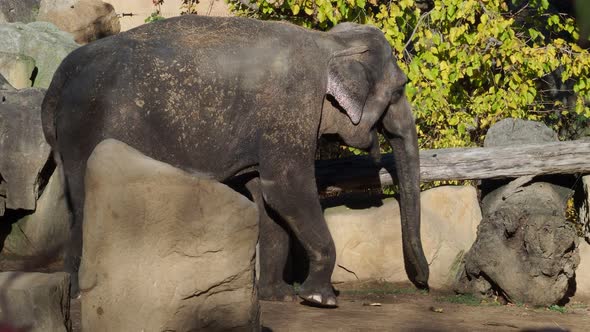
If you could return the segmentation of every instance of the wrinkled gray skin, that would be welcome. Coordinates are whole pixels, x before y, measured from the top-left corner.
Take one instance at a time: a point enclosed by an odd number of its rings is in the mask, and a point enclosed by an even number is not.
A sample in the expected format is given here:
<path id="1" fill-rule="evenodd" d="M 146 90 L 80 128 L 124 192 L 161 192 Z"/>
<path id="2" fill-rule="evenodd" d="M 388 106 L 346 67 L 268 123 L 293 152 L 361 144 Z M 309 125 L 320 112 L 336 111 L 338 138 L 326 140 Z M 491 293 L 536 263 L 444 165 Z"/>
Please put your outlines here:
<path id="1" fill-rule="evenodd" d="M 65 59 L 56 73 L 43 103 L 44 131 L 65 171 L 75 219 L 68 263 L 71 272 L 77 271 L 81 249 L 81 229 L 85 163 L 93 149 L 103 139 L 114 138 L 130 145 L 151 157 L 185 170 L 203 172 L 220 181 L 229 182 L 237 176 L 251 179 L 246 185 L 261 208 L 261 266 L 260 293 L 262 298 L 281 299 L 290 297 L 291 289 L 281 280 L 288 249 L 285 231 L 271 221 L 266 212 L 278 215 L 301 243 L 309 256 L 309 275 L 299 290 L 299 297 L 322 306 L 336 306 L 336 299 L 330 281 L 335 262 L 335 248 L 321 210 L 314 175 L 314 159 L 318 137 L 325 133 L 337 133 L 350 146 L 375 151 L 377 142 L 375 132 L 380 129 L 390 140 L 395 152 L 401 191 L 403 246 L 409 276 L 418 286 L 427 287 L 428 268 L 420 242 L 419 187 L 419 164 L 416 131 L 410 107 L 403 93 L 407 78 L 393 61 L 391 49 L 381 32 L 375 28 L 343 23 L 327 33 L 311 31 L 289 24 L 240 18 L 217 18 L 188 15 L 145 25 L 113 37 L 106 38 L 76 50 Z M 74 276 L 73 292 L 77 291 L 77 280 Z"/>

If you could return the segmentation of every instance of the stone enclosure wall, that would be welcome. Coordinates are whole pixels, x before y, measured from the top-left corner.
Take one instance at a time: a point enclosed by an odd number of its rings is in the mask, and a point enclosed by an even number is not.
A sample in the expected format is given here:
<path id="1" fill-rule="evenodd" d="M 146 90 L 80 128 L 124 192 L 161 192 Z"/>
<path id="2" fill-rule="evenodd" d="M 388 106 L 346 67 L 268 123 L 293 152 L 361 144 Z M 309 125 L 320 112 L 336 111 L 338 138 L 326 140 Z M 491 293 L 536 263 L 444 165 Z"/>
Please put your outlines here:
<path id="1" fill-rule="evenodd" d="M 88 214 L 81 282 L 84 293 L 82 326 L 115 330 L 129 330 L 130 321 L 166 329 L 188 329 L 206 326 L 251 330 L 259 325 L 254 272 L 254 251 L 257 235 L 255 207 L 248 200 L 218 183 L 199 177 L 194 177 L 146 157 L 121 143 L 109 141 L 98 147 L 89 166 L 91 186 L 87 204 Z M 44 91 L 61 60 L 79 45 L 138 26 L 155 9 L 149 0 L 113 0 L 109 3 L 87 0 L 11 0 L 0 2 L 0 240 L 0 270 L 36 270 L 47 272 L 60 270 L 71 217 L 64 194 L 63 175 L 54 164 L 40 127 L 40 106 Z M 575 182 L 567 177 L 517 179 L 513 181 L 484 181 L 481 186 L 441 187 L 422 192 L 422 238 L 431 273 L 430 287 L 486 295 L 501 295 L 510 300 L 545 305 L 559 302 L 571 295 L 590 297 L 590 247 L 571 223 L 566 222 L 566 202 L 578 189 L 579 215 L 588 241 L 590 176 Z M 337 264 L 332 277 L 333 284 L 362 281 L 407 282 L 401 250 L 399 207 L 394 197 L 370 204 L 343 200 L 339 206 L 325 208 L 325 215 L 337 249 Z M 21 326 L 33 326 L 33 331 L 69 330 L 68 276 L 63 274 L 0 272 L 0 293 L 9 292 L 19 310 L 42 297 L 45 310 L 34 322 L 26 318 L 27 314 L 0 317 Z M 490 131 L 489 144 L 494 145 L 555 141 L 557 135 L 539 124 L 506 119 Z M 201 1 L 198 13 L 227 16 L 227 7 L 222 0 Z M 180 14 L 180 0 L 169 1 L 162 8 L 163 17 Z M 212 197 L 217 205 L 203 204 L 200 210 L 182 197 Z M 213 243 L 204 234 L 216 234 Z M 130 310 L 140 303 L 145 304 L 140 310 Z M 137 220 L 136 215 L 149 216 Z"/>

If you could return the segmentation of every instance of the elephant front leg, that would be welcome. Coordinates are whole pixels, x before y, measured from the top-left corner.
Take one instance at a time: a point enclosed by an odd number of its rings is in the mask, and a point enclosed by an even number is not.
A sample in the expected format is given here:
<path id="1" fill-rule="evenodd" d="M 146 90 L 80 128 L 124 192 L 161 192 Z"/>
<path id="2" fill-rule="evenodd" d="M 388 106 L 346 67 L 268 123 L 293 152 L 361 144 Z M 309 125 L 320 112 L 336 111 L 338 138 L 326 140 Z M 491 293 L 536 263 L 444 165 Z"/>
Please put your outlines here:
<path id="1" fill-rule="evenodd" d="M 283 276 L 289 253 L 289 234 L 279 220 L 275 220 L 270 217 L 264 203 L 261 190 L 259 178 L 254 178 L 247 183 L 246 187 L 250 192 L 258 208 L 259 214 L 259 250 L 260 274 L 258 286 L 260 299 L 274 301 L 293 301 L 297 298 L 293 287 L 285 282 Z"/>
<path id="2" fill-rule="evenodd" d="M 296 166 L 279 170 L 261 168 L 260 173 L 262 193 L 265 201 L 270 209 L 277 213 L 287 224 L 304 248 L 309 258 L 309 273 L 307 278 L 300 288 L 298 295 L 305 300 L 318 306 L 331 307 L 337 306 L 336 296 L 331 283 L 331 279 L 336 259 L 334 243 L 324 218 L 320 204 L 315 183 L 313 164 L 307 167 Z"/>

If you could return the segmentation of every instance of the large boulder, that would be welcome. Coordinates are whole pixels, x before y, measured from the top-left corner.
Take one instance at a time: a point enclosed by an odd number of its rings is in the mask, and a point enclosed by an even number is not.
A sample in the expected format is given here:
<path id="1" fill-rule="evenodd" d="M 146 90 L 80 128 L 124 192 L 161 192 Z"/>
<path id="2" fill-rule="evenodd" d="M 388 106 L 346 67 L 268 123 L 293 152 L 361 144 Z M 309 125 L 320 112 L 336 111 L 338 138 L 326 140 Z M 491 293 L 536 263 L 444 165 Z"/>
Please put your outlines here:
<path id="1" fill-rule="evenodd" d="M 583 227 L 584 237 L 586 241 L 590 244 L 590 175 L 582 176 L 582 188 L 577 196 L 579 209 L 578 208 L 579 222 Z"/>
<path id="2" fill-rule="evenodd" d="M 0 253 L 0 268 L 6 268 L 3 263 L 18 269 L 46 267 L 61 262 L 64 246 L 69 238 L 70 227 L 72 215 L 69 209 L 64 191 L 64 179 L 61 167 L 55 169 L 37 202 L 35 212 L 23 214 L 18 211 L 9 216 L 16 220 L 3 220 L 0 216 L 0 222 L 11 222 L 10 231 L 5 238 Z"/>
<path id="3" fill-rule="evenodd" d="M 44 94 L 44 90 L 31 88 L 16 90 L 0 76 L 0 98 L 4 101 L 0 105 L 0 222 L 1 226 L 0 231 L 0 269 L 4 270 L 45 268 L 60 261 L 63 246 L 68 239 L 71 217 L 64 192 L 64 179 L 60 168 L 54 169 L 54 163 L 50 155 L 50 148 L 44 139 L 41 126 L 41 112 L 40 107 Z"/>
<path id="4" fill-rule="evenodd" d="M 590 245 L 582 240 L 579 247 L 580 262 L 578 267 L 576 271 L 576 277 L 575 298 L 584 301 L 590 300 Z"/>
<path id="5" fill-rule="evenodd" d="M 0 3 L 0 23 L 11 23 L 18 22 L 29 23 L 35 21 L 39 11 L 40 4 L 40 0 L 2 0 Z"/>
<path id="6" fill-rule="evenodd" d="M 512 180 L 490 180 L 482 181 L 482 206 L 483 220 L 478 228 L 477 239 L 465 257 L 464 261 L 465 267 L 454 289 L 461 293 L 472 293 L 485 296 L 494 293 L 503 295 L 507 300 L 545 306 L 560 303 L 572 294 L 574 281 L 574 272 L 579 262 L 578 245 L 578 237 L 574 225 L 566 221 L 566 207 L 568 199 L 574 193 L 564 177 L 546 177 L 536 180 L 532 175 Z M 557 135 L 542 123 L 513 119 L 505 119 L 490 128 L 483 146 L 498 146 L 532 144 L 557 141 Z"/>
<path id="7" fill-rule="evenodd" d="M 516 179 L 513 186 L 504 186 L 487 195 L 483 202 L 482 212 L 484 217 L 478 229 L 476 241 L 465 257 L 465 271 L 457 285 L 457 290 L 462 293 L 472 293 L 484 295 L 490 295 L 495 292 L 503 295 L 510 301 L 546 306 L 559 303 L 571 294 L 574 281 L 574 272 L 579 263 L 578 238 L 574 225 L 565 221 L 565 210 L 564 189 L 552 184 L 540 182 L 530 184 L 526 183 L 518 184 Z"/>
<path id="8" fill-rule="evenodd" d="M 8 53 L 4 52 L 0 52 L 0 74 L 4 76 L 5 78 L 14 88 L 19 89 L 31 87 L 33 83 L 31 79 L 36 66 L 35 60 L 28 56 L 21 54 Z"/>
<path id="9" fill-rule="evenodd" d="M 341 206 L 325 209 L 325 217 L 336 246 L 337 258 L 336 267 L 332 276 L 333 283 L 377 280 L 391 282 L 407 282 L 408 278 L 405 271 L 402 250 L 399 204 L 394 198 L 383 200 L 383 206 L 358 209 Z M 421 196 L 421 211 L 422 217 L 421 234 L 424 251 L 430 267 L 429 285 L 434 288 L 442 289 L 451 287 L 459 268 L 459 263 L 476 238 L 476 227 L 482 219 L 475 188 L 468 186 L 445 186 L 424 191 Z"/>
<path id="10" fill-rule="evenodd" d="M 82 329 L 90 331 L 142 331 L 254 330 L 259 328 L 259 310 L 254 275 L 255 248 L 258 236 L 256 205 L 226 186 L 203 176 L 193 175 L 147 157 L 123 143 L 109 139 L 96 147 L 87 164 L 83 255 L 80 270 Z"/>
<path id="11" fill-rule="evenodd" d="M 2 290 L 2 306 L 0 312 L 0 322 L 3 322 L 1 331 L 58 332 L 71 331 L 71 322 L 69 316 L 70 299 L 69 292 L 70 282 L 69 275 L 62 272 L 50 274 L 40 273 L 8 272 L 1 272 L 0 277 L 0 290 Z"/>
<path id="12" fill-rule="evenodd" d="M 0 195 L 0 217 L 4 214 L 4 209 L 14 209 L 35 210 L 41 187 L 48 179 L 48 175 L 42 171 L 50 158 L 50 146 L 45 142 L 41 122 L 41 104 L 44 97 L 44 90 L 32 88 L 18 90 L 4 90 L 0 91 L 0 144 L 0 186 L 5 195 Z"/>
<path id="13" fill-rule="evenodd" d="M 559 141 L 556 133 L 544 124 L 539 122 L 520 119 L 508 118 L 497 122 L 487 131 L 484 143 L 484 147 L 512 146 L 516 146 L 524 144 L 536 144 Z"/>
<path id="14" fill-rule="evenodd" d="M 85 44 L 101 38 L 116 34 L 120 32 L 120 26 L 119 19 L 112 5 L 99 0 L 66 0 L 58 1 L 42 0 L 39 14 L 36 20 L 50 22 L 54 24 L 62 30 L 71 33 L 74 37 L 75 41 L 80 44 Z"/>
<path id="15" fill-rule="evenodd" d="M 36 68 L 27 76 L 33 78 L 33 87 L 47 88 L 52 80 L 54 73 L 61 62 L 68 54 L 79 46 L 73 39 L 71 35 L 58 29 L 55 25 L 47 22 L 33 22 L 28 24 L 20 23 L 16 23 L 0 24 L 0 52 L 27 56 L 34 59 Z M 0 72 L 4 72 L 5 68 Z"/>

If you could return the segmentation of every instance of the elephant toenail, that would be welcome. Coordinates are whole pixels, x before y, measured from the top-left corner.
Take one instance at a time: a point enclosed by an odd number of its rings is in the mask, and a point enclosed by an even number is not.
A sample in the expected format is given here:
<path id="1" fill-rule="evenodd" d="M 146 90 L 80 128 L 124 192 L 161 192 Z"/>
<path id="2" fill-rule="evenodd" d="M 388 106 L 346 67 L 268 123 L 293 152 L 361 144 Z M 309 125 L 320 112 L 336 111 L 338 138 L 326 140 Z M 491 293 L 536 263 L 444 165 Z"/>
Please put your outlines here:
<path id="1" fill-rule="evenodd" d="M 334 298 L 330 298 L 328 299 L 326 304 L 331 306 L 335 306 L 336 304 L 336 299 Z"/>
<path id="2" fill-rule="evenodd" d="M 322 303 L 322 296 L 317 294 L 313 295 L 312 294 L 311 298 L 314 302 L 321 303 Z"/>

